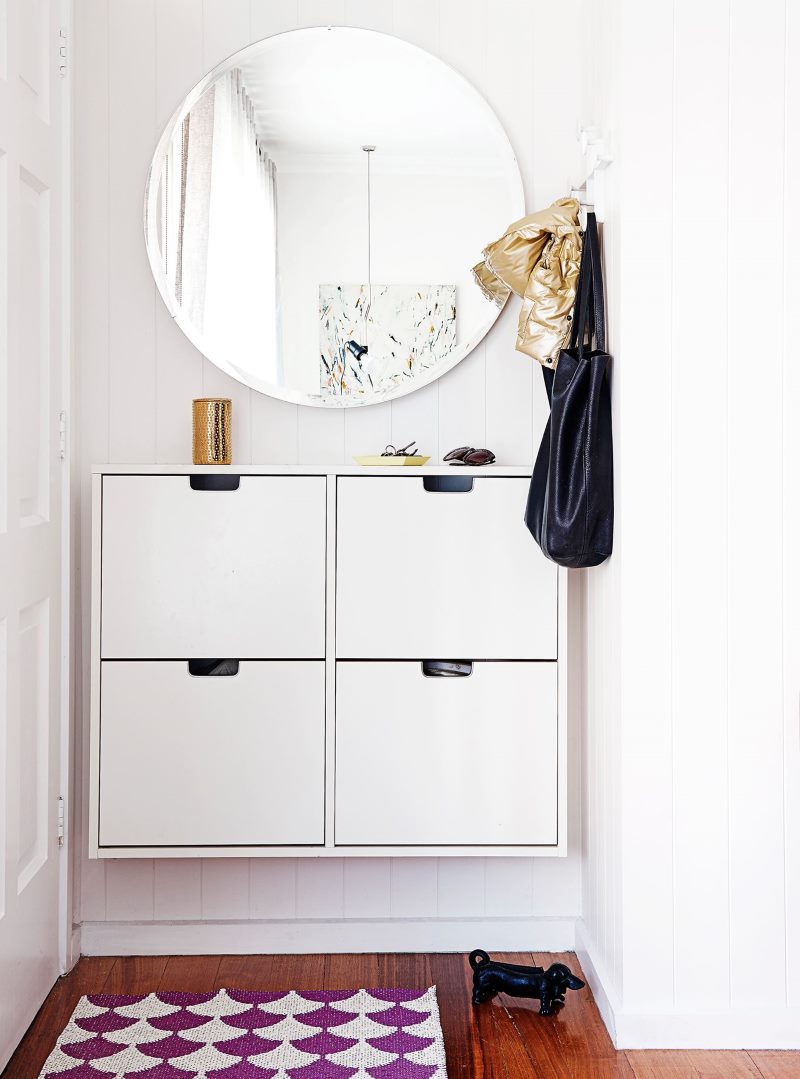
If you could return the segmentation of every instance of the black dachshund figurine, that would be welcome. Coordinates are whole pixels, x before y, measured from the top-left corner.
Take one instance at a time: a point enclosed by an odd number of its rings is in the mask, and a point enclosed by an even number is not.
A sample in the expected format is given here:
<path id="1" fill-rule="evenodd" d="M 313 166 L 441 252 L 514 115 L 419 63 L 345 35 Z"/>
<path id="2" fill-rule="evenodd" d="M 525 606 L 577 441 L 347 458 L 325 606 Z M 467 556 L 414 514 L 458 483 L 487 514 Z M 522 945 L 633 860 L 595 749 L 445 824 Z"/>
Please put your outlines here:
<path id="1" fill-rule="evenodd" d="M 541 1000 L 539 1014 L 546 1016 L 552 1014 L 554 1003 L 564 1003 L 566 989 L 577 990 L 584 988 L 585 983 L 571 972 L 567 966 L 561 963 L 554 963 L 548 969 L 494 962 L 485 951 L 475 950 L 468 956 L 473 972 L 473 988 L 472 1003 L 476 1005 L 485 1002 L 499 992 L 514 996 Z"/>

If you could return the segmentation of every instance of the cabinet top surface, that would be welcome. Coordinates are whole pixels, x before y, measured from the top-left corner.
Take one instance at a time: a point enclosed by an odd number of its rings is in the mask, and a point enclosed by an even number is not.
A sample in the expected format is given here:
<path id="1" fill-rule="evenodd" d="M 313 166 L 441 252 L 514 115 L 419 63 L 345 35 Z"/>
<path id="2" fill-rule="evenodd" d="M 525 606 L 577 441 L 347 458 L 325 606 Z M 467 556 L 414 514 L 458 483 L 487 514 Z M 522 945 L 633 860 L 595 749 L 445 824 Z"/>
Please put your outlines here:
<path id="1" fill-rule="evenodd" d="M 99 475 L 181 475 L 204 474 L 263 475 L 375 476 L 410 477 L 422 475 L 457 475 L 505 477 L 530 477 L 531 467 L 492 465 L 476 467 L 452 466 L 445 464 L 429 464 L 420 467 L 404 466 L 368 467 L 356 465 L 328 464 L 286 465 L 256 464 L 201 466 L 190 464 L 98 464 L 92 467 L 92 473 Z"/>

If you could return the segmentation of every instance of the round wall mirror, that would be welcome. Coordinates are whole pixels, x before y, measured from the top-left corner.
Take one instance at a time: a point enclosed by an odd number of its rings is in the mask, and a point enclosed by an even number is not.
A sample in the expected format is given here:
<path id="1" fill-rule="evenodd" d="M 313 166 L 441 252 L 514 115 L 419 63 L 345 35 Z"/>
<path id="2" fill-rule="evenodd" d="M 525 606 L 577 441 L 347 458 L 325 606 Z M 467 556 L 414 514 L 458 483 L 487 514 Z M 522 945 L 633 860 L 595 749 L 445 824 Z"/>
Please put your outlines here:
<path id="1" fill-rule="evenodd" d="M 432 55 L 386 34 L 333 26 L 292 31 L 249 46 L 214 69 L 191 91 L 161 135 L 149 173 L 145 198 L 145 235 L 152 271 L 169 312 L 193 344 L 218 367 L 250 387 L 291 402 L 327 407 L 356 406 L 395 398 L 431 382 L 463 359 L 483 337 L 500 313 L 471 277 L 483 249 L 524 213 L 521 176 L 507 136 L 487 102 L 467 81 Z"/>

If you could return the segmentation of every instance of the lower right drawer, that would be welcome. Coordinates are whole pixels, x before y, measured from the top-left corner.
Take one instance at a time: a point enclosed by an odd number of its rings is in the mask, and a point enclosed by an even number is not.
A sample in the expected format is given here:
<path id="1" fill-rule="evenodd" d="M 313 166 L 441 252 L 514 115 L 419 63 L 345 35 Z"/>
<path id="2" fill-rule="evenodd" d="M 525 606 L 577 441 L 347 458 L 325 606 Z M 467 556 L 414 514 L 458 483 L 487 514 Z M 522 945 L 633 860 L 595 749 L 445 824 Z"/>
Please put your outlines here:
<path id="1" fill-rule="evenodd" d="M 557 841 L 557 664 L 553 662 L 474 662 L 468 675 L 446 677 L 429 673 L 438 667 L 417 661 L 367 662 L 337 662 L 336 713 L 335 840 L 337 846 L 441 846 L 554 845 Z"/>

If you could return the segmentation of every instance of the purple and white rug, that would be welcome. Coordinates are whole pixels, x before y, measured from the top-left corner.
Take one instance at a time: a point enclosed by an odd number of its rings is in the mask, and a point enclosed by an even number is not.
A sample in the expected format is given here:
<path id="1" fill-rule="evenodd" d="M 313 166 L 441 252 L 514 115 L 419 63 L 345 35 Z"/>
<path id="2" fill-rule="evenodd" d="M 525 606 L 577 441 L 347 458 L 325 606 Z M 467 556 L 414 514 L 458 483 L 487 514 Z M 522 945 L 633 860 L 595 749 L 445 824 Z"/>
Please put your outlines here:
<path id="1" fill-rule="evenodd" d="M 446 1079 L 445 1056 L 435 986 L 426 990 L 384 989 L 329 991 L 257 992 L 231 989 L 202 994 L 166 992 L 142 996 L 96 995 L 82 997 L 41 1072 L 41 1079 L 260 1079 Z"/>

